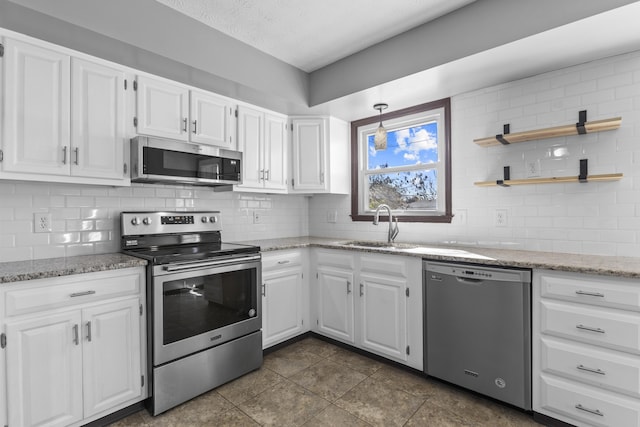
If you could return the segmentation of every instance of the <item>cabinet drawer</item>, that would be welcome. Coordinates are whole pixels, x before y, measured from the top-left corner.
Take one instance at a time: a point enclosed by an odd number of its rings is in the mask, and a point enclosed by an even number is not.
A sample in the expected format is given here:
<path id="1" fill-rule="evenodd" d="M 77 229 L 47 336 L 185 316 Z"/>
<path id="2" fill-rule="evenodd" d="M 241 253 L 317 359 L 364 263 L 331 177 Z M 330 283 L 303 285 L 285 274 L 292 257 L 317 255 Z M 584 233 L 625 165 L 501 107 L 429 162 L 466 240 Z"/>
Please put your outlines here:
<path id="1" fill-rule="evenodd" d="M 543 300 L 540 304 L 540 327 L 542 333 L 573 339 L 588 343 L 638 354 L 640 354 L 640 314 L 616 310 Z"/>
<path id="2" fill-rule="evenodd" d="M 640 311 L 640 281 L 635 280 L 595 276 L 567 275 L 559 273 L 541 273 L 539 280 L 541 297 L 561 299 L 575 302 L 629 310 Z"/>
<path id="3" fill-rule="evenodd" d="M 548 376 L 542 375 L 540 379 L 540 406 L 546 411 L 540 411 L 550 415 L 559 414 L 580 422 L 598 426 L 637 427 L 640 423 L 640 403 L 632 399 L 568 381 Z"/>
<path id="4" fill-rule="evenodd" d="M 140 269 L 134 273 L 124 274 L 120 272 L 106 272 L 82 274 L 51 279 L 33 281 L 38 283 L 31 286 L 25 284 L 19 285 L 19 289 L 7 290 L 5 294 L 5 308 L 7 316 L 13 316 L 76 304 L 89 302 L 131 294 L 136 294 L 140 293 L 141 279 Z"/>
<path id="5" fill-rule="evenodd" d="M 300 251 L 278 251 L 265 254 L 262 257 L 262 270 L 267 271 L 277 269 L 286 268 L 294 266 L 298 266 L 302 264 L 302 255 Z"/>
<path id="6" fill-rule="evenodd" d="M 550 373 L 570 378 L 585 383 L 606 389 L 626 394 L 636 398 L 640 397 L 640 358 L 634 357 L 616 351 L 596 348 L 577 343 L 567 342 L 545 337 L 541 341 L 541 370 L 546 373 Z"/>

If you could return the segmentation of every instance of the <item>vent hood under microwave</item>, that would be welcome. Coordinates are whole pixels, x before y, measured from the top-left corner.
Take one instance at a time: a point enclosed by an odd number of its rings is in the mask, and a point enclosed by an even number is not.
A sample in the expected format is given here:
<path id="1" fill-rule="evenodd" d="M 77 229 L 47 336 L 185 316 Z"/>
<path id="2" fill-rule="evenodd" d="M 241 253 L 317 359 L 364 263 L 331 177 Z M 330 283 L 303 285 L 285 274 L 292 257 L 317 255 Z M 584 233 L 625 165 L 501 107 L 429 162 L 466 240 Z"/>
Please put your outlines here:
<path id="1" fill-rule="evenodd" d="M 211 146 L 196 144 L 175 140 L 141 136 L 131 139 L 131 182 L 139 182 L 173 184 L 182 184 L 217 187 L 226 186 L 229 190 L 231 185 L 242 183 L 241 173 L 242 153 Z"/>

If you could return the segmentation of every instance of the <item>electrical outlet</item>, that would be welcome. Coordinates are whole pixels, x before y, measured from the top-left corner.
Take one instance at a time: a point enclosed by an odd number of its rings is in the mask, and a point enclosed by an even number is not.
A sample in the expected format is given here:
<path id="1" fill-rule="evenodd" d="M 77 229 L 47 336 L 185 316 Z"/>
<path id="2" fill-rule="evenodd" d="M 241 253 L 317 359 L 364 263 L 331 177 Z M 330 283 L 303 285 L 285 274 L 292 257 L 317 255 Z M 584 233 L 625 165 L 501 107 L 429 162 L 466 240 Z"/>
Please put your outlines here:
<path id="1" fill-rule="evenodd" d="M 508 222 L 507 211 L 506 209 L 496 209 L 495 212 L 494 223 L 496 227 L 506 227 Z"/>
<path id="2" fill-rule="evenodd" d="M 538 177 L 541 175 L 541 171 L 540 160 L 538 159 L 536 160 L 528 161 L 527 160 L 525 165 L 526 167 L 526 176 L 527 178 Z"/>
<path id="3" fill-rule="evenodd" d="M 337 211 L 335 210 L 331 211 L 327 211 L 327 222 L 330 223 L 336 223 L 337 221 Z"/>
<path id="4" fill-rule="evenodd" d="M 454 212 L 454 222 L 459 225 L 466 225 L 467 223 L 467 210 L 465 209 L 459 209 Z"/>
<path id="5" fill-rule="evenodd" d="M 261 213 L 258 211 L 253 211 L 253 222 L 254 224 L 258 224 L 261 223 L 262 218 L 261 217 Z"/>
<path id="6" fill-rule="evenodd" d="M 51 223 L 52 221 L 50 213 L 36 212 L 34 215 L 34 232 L 39 233 L 51 232 Z"/>

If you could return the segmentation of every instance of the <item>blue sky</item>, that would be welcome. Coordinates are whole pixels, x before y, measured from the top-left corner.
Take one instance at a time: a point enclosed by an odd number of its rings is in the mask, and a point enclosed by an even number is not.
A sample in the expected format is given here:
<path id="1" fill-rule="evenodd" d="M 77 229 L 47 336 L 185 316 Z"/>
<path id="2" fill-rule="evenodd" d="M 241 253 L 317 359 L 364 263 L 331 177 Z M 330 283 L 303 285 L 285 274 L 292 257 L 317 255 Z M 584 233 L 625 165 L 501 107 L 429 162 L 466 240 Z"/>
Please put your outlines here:
<path id="1" fill-rule="evenodd" d="M 373 135 L 368 136 L 368 169 L 376 169 L 381 165 L 388 164 L 389 167 L 431 163 L 437 161 L 437 122 L 431 122 L 423 125 L 401 129 L 393 130 L 388 129 L 387 140 L 387 149 L 378 151 L 375 150 L 373 142 Z"/>

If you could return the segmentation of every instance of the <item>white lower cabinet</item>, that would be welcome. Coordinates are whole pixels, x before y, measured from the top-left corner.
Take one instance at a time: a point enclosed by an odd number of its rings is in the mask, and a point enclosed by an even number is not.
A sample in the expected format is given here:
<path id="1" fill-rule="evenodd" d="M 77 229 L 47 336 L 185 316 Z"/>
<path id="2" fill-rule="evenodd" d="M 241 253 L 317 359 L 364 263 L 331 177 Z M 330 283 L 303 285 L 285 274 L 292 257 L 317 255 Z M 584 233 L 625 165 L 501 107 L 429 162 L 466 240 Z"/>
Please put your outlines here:
<path id="1" fill-rule="evenodd" d="M 315 267 L 317 282 L 315 288 L 316 332 L 421 370 L 423 366 L 422 287 L 421 258 L 381 255 L 334 250 L 315 250 Z"/>
<path id="2" fill-rule="evenodd" d="M 637 280 L 552 271 L 536 270 L 533 276 L 533 405 L 534 411 L 577 426 L 640 426 L 640 284 Z"/>
<path id="3" fill-rule="evenodd" d="M 352 271 L 326 266 L 318 266 L 317 271 L 317 320 L 316 324 L 318 332 L 334 338 L 351 344 L 355 344 L 354 325 L 354 302 L 353 291 L 354 275 Z M 345 257 L 346 261 L 352 257 Z"/>
<path id="4" fill-rule="evenodd" d="M 128 269 L 14 283 L 1 288 L 2 306 L 8 308 L 2 319 L 2 328 L 6 340 L 5 357 L 8 413 L 3 421 L 7 426 L 60 426 L 81 425 L 147 398 L 142 376 L 146 365 L 144 309 L 144 268 Z M 36 304 L 26 302 L 35 293 L 46 296 L 49 292 L 51 298 L 41 297 Z"/>
<path id="5" fill-rule="evenodd" d="M 262 293 L 263 349 L 299 335 L 308 330 L 308 321 L 306 326 L 305 321 L 308 316 L 308 288 L 304 279 L 304 274 L 306 262 L 306 250 L 283 250 L 263 254 Z"/>

